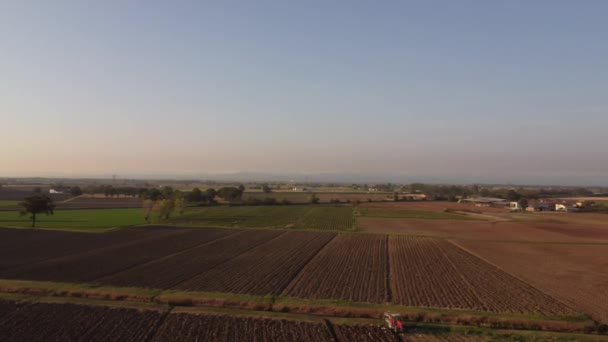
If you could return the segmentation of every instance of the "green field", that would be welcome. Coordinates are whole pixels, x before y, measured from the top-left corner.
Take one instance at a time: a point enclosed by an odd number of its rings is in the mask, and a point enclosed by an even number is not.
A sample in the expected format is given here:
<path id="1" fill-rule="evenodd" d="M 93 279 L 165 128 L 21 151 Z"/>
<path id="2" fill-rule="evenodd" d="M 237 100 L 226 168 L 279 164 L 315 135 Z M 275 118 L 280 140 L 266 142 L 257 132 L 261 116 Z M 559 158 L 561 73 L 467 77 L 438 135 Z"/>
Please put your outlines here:
<path id="1" fill-rule="evenodd" d="M 381 209 L 383 208 L 360 208 L 360 216 L 365 217 L 395 218 L 427 219 L 441 219 L 464 220 L 471 220 L 472 218 L 462 215 L 440 212 L 431 211 L 411 210 Z"/>
<path id="2" fill-rule="evenodd" d="M 355 222 L 352 207 L 297 205 L 288 206 L 222 206 L 193 208 L 187 211 L 184 215 L 170 220 L 176 224 L 182 224 L 202 226 L 237 227 L 297 229 L 330 230 L 354 230 Z"/>
<path id="3" fill-rule="evenodd" d="M 68 229 L 73 230 L 96 231 L 101 231 L 113 228 L 134 225 L 144 224 L 143 213 L 142 209 L 136 208 L 134 209 L 98 209 L 76 210 L 56 210 L 54 214 L 49 216 L 43 215 L 37 215 L 36 228 Z M 0 214 L 0 226 L 17 227 L 31 227 L 31 222 L 29 216 L 20 216 L 17 211 L 2 211 Z"/>
<path id="4" fill-rule="evenodd" d="M 4 207 L 15 206 L 19 203 L 19 201 L 11 200 L 0 200 L 0 207 Z"/>

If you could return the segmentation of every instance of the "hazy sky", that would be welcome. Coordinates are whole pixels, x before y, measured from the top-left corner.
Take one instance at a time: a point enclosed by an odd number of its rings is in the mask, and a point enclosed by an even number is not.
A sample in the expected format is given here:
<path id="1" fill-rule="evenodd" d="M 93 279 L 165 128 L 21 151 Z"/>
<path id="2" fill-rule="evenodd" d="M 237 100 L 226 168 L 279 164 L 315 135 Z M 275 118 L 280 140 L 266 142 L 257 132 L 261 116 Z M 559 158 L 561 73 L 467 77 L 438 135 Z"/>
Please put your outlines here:
<path id="1" fill-rule="evenodd" d="M 12 1 L 0 1 L 0 177 L 43 175 L 189 175 L 241 171 L 264 171 L 280 173 L 360 173 L 503 182 L 536 183 L 608 184 L 608 1 L 306 1 Z"/>

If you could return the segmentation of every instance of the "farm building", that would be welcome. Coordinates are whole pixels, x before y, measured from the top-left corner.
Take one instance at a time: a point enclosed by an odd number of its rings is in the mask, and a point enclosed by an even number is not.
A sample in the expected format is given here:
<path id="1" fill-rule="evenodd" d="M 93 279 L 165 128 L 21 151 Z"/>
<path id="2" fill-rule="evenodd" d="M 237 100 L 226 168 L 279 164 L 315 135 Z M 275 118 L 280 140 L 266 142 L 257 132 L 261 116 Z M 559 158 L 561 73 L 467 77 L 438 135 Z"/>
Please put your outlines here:
<path id="1" fill-rule="evenodd" d="M 497 207 L 503 207 L 507 205 L 507 204 L 506 200 L 500 198 L 486 197 L 473 197 L 469 198 L 465 198 L 460 200 L 461 203 L 468 203 L 473 204 L 480 207 L 488 207 L 492 206 Z"/>
<path id="2" fill-rule="evenodd" d="M 61 191 L 51 188 L 50 190 L 49 188 L 49 193 L 52 194 L 63 194 L 63 191 Z"/>
<path id="3" fill-rule="evenodd" d="M 305 192 L 309 191 L 309 189 L 305 187 L 293 187 L 292 190 L 294 192 Z"/>
<path id="4" fill-rule="evenodd" d="M 542 200 L 534 201 L 530 201 L 527 209 L 525 210 L 530 211 L 540 212 L 549 211 L 555 211 L 555 202 L 545 200 L 541 199 Z"/>
<path id="5" fill-rule="evenodd" d="M 413 194 L 411 193 L 401 194 L 401 198 L 405 200 L 414 201 L 425 200 L 427 199 L 427 195 L 418 193 Z"/>

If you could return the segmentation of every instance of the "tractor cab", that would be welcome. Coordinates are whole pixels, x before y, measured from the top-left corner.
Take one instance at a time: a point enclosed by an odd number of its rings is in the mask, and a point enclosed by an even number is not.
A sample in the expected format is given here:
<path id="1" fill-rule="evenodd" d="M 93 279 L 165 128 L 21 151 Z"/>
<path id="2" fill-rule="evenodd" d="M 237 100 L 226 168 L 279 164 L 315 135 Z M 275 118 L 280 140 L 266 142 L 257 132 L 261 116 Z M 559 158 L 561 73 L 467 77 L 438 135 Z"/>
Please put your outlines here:
<path id="1" fill-rule="evenodd" d="M 385 324 L 386 322 L 388 328 L 396 333 L 404 332 L 404 328 L 403 321 L 401 315 L 397 313 L 385 312 L 383 317 L 384 317 Z"/>

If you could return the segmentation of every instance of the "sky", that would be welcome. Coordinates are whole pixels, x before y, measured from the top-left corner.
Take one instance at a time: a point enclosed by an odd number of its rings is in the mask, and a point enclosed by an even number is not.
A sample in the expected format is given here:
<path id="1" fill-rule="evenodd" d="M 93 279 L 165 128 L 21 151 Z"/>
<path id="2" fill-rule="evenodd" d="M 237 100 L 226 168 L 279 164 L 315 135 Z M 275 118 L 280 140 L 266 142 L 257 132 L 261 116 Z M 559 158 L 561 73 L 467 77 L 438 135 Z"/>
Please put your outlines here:
<path id="1" fill-rule="evenodd" d="M 433 181 L 541 184 L 608 185 L 608 1 L 521 1 L 354 1 L 45 1 L 0 1 L 0 176 L 98 176 L 187 177 L 236 172 L 366 175 Z"/>

